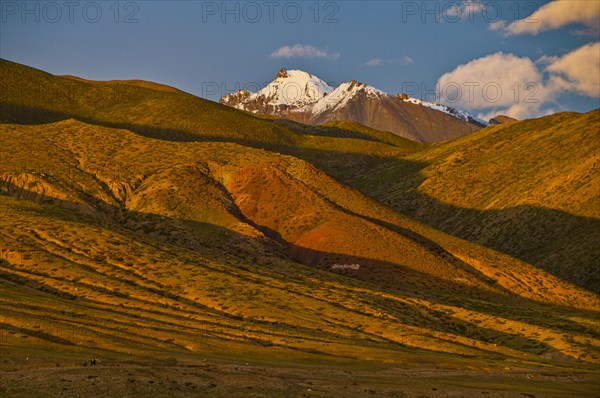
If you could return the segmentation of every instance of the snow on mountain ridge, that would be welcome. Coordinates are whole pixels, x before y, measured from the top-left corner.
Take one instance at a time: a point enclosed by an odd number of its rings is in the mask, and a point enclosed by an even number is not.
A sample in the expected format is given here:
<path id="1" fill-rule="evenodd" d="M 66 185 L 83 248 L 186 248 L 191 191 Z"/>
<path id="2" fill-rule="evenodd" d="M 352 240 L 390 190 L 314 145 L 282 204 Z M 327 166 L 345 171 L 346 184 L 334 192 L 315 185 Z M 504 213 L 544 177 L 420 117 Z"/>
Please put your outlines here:
<path id="1" fill-rule="evenodd" d="M 488 127 L 489 123 L 467 112 L 448 106 L 437 103 L 430 102 L 421 100 L 416 98 L 407 98 L 409 99 L 404 99 L 404 101 L 423 106 L 443 112 L 453 116 L 464 121 L 469 122 L 475 122 Z"/>
<path id="2" fill-rule="evenodd" d="M 343 108 L 353 98 L 360 93 L 363 92 L 368 96 L 376 97 L 389 95 L 386 93 L 371 86 L 352 80 L 352 81 L 340 84 L 338 87 L 326 96 L 315 102 L 295 111 L 309 111 L 316 115 L 329 110 L 334 110 Z"/>
<path id="3" fill-rule="evenodd" d="M 248 97 L 247 101 L 251 101 L 262 97 L 267 99 L 267 105 L 278 106 L 297 107 L 306 105 L 317 101 L 335 89 L 319 78 L 307 72 L 299 70 L 288 70 L 282 69 L 275 80 L 270 83 L 262 89 Z"/>

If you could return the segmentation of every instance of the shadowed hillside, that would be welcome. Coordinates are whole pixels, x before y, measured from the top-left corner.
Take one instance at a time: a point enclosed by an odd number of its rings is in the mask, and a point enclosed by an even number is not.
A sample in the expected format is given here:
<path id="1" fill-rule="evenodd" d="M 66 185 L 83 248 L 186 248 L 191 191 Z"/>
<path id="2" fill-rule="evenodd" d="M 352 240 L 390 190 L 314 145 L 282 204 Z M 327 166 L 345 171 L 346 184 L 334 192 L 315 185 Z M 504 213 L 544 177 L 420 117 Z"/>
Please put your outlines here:
<path id="1" fill-rule="evenodd" d="M 562 278 L 572 281 L 596 292 L 600 291 L 597 259 L 600 255 L 600 170 L 600 110 L 585 115 L 564 113 L 527 121 L 490 127 L 456 140 L 430 146 L 425 150 L 398 160 L 383 163 L 368 174 L 346 181 L 403 213 L 449 233 L 508 253 L 540 267 Z"/>

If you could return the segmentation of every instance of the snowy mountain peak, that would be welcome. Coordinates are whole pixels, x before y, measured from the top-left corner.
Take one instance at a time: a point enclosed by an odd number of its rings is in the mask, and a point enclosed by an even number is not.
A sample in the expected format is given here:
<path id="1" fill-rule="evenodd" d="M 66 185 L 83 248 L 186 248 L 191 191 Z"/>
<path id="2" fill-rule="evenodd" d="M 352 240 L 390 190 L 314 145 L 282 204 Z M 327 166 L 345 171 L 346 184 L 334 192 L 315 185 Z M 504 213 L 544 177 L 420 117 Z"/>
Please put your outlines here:
<path id="1" fill-rule="evenodd" d="M 261 90 L 256 93 L 257 97 L 263 95 L 271 99 L 270 104 L 275 105 L 302 106 L 316 101 L 333 91 L 333 88 L 316 76 L 304 71 L 298 70 L 289 70 L 281 69 L 274 81 Z"/>
<path id="2" fill-rule="evenodd" d="M 355 94 L 359 92 L 365 92 L 369 94 L 377 96 L 378 95 L 388 95 L 381 90 L 375 88 L 364 83 L 359 82 L 355 80 L 352 80 L 346 83 L 342 83 L 338 88 L 345 91 Z"/>
<path id="3" fill-rule="evenodd" d="M 297 110 L 300 111 L 310 110 L 315 115 L 328 111 L 333 111 L 337 109 L 341 109 L 347 105 L 353 98 L 356 98 L 362 94 L 367 96 L 374 97 L 386 96 L 386 93 L 373 87 L 355 80 L 353 80 L 341 84 L 327 96 L 322 98 L 313 104 L 309 105 L 304 108 Z"/>
<path id="4" fill-rule="evenodd" d="M 257 92 L 249 95 L 241 92 L 232 93 L 222 98 L 220 102 L 237 108 L 257 113 L 281 114 L 291 109 L 302 107 L 315 102 L 322 98 L 334 90 L 334 88 L 330 86 L 324 81 L 317 77 L 307 72 L 299 70 L 287 70 L 282 68 L 273 81 Z"/>

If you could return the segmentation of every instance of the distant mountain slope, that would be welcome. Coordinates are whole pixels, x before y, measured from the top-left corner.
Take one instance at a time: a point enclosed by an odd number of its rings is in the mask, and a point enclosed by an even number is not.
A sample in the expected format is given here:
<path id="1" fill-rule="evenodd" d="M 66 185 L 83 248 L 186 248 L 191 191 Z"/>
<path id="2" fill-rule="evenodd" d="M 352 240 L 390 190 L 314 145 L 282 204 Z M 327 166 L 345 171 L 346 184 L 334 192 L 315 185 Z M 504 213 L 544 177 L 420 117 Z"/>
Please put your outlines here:
<path id="1" fill-rule="evenodd" d="M 593 131 L 598 125 L 596 113 L 583 116 L 581 121 L 575 121 L 578 115 L 564 114 L 541 119 L 491 127 L 454 141 L 430 146 L 406 140 L 384 131 L 374 130 L 353 122 L 329 122 L 322 126 L 311 127 L 288 120 L 261 118 L 146 82 L 82 82 L 75 78 L 62 78 L 7 61 L 0 61 L 0 123 L 40 123 L 74 117 L 91 123 L 124 127 L 148 136 L 174 141 L 196 140 L 237 142 L 295 156 L 308 161 L 334 177 L 354 186 L 410 216 L 448 232 L 519 257 L 564 278 L 597 291 L 598 277 L 593 266 L 597 233 L 597 202 L 593 194 L 597 184 L 596 143 L 585 144 L 590 137 L 597 138 Z M 425 112 L 426 107 L 404 101 L 407 105 Z"/>
<path id="2" fill-rule="evenodd" d="M 350 120 L 378 130 L 390 131 L 402 137 L 421 142 L 435 142 L 455 138 L 477 130 L 483 126 L 466 122 L 450 114 L 421 104 L 417 104 L 389 95 L 358 82 L 343 83 L 333 92 L 312 105 L 288 112 L 287 117 L 301 122 L 316 125 L 333 121 Z"/>
<path id="3" fill-rule="evenodd" d="M 489 246 L 518 257 L 596 292 L 600 291 L 600 278 L 597 265 L 600 251 L 600 109 L 586 114 L 562 113 L 536 119 L 489 127 L 465 137 L 426 148 L 393 164 L 382 165 L 378 170 L 351 183 L 401 212 L 455 235 Z"/>
<path id="4" fill-rule="evenodd" d="M 483 127 L 488 124 L 465 112 L 446 106 L 401 96 L 392 96 L 365 84 L 354 81 L 343 83 L 334 88 L 315 76 L 303 71 L 282 69 L 274 81 L 256 93 L 241 91 L 225 96 L 219 101 L 226 105 L 251 112 L 281 116 L 307 124 L 317 125 L 329 122 L 346 120 L 353 121 L 378 130 L 390 131 L 402 137 L 421 142 L 432 142 L 455 138 Z"/>

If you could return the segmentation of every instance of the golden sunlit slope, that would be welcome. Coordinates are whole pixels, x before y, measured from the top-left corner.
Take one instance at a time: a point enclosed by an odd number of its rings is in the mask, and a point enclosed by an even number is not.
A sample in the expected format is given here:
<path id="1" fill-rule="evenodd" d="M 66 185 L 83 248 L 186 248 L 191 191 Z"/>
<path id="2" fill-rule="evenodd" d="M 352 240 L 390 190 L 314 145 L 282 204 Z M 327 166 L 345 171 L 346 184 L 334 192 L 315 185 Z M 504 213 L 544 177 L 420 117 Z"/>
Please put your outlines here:
<path id="1" fill-rule="evenodd" d="M 600 360 L 600 331 L 596 322 L 600 305 L 597 297 L 525 263 L 447 235 L 406 218 L 338 182 L 301 159 L 228 143 L 182 143 L 150 139 L 130 132 L 69 121 L 37 126 L 0 125 L 2 242 L 1 292 L 2 326 L 11 352 L 19 347 L 60 347 L 66 351 L 82 347 L 144 356 L 158 349 L 171 355 L 216 355 L 264 361 L 372 361 L 376 363 L 435 363 L 439 366 L 471 366 L 512 367 L 568 368 L 593 371 Z"/>
<path id="2" fill-rule="evenodd" d="M 0 60 L 0 121 L 24 124 L 44 123 L 73 118 L 107 126 L 124 127 L 148 136 L 171 140 L 216 140 L 249 141 L 272 145 L 292 143 L 299 135 L 259 118 L 174 89 L 168 91 L 164 86 L 153 83 L 137 81 L 93 82 L 77 78 L 56 76 L 5 60 Z"/>
<path id="3" fill-rule="evenodd" d="M 89 80 L 85 79 L 75 76 L 68 75 L 58 76 L 59 77 L 69 79 L 90 84 L 103 85 L 117 85 L 122 84 L 129 85 L 133 85 L 155 90 L 170 92 L 178 92 L 182 93 L 182 91 L 172 87 L 165 85 L 157 83 L 147 81 L 139 80 L 122 80 L 100 81 Z"/>
<path id="4" fill-rule="evenodd" d="M 600 253 L 600 109 L 586 114 L 563 113 L 537 119 L 503 125 L 492 126 L 456 140 L 432 145 L 424 150 L 380 166 L 370 174 L 361 176 L 348 182 L 403 213 L 449 233 L 508 253 L 596 292 L 600 291 L 600 274 L 597 266 Z"/>

